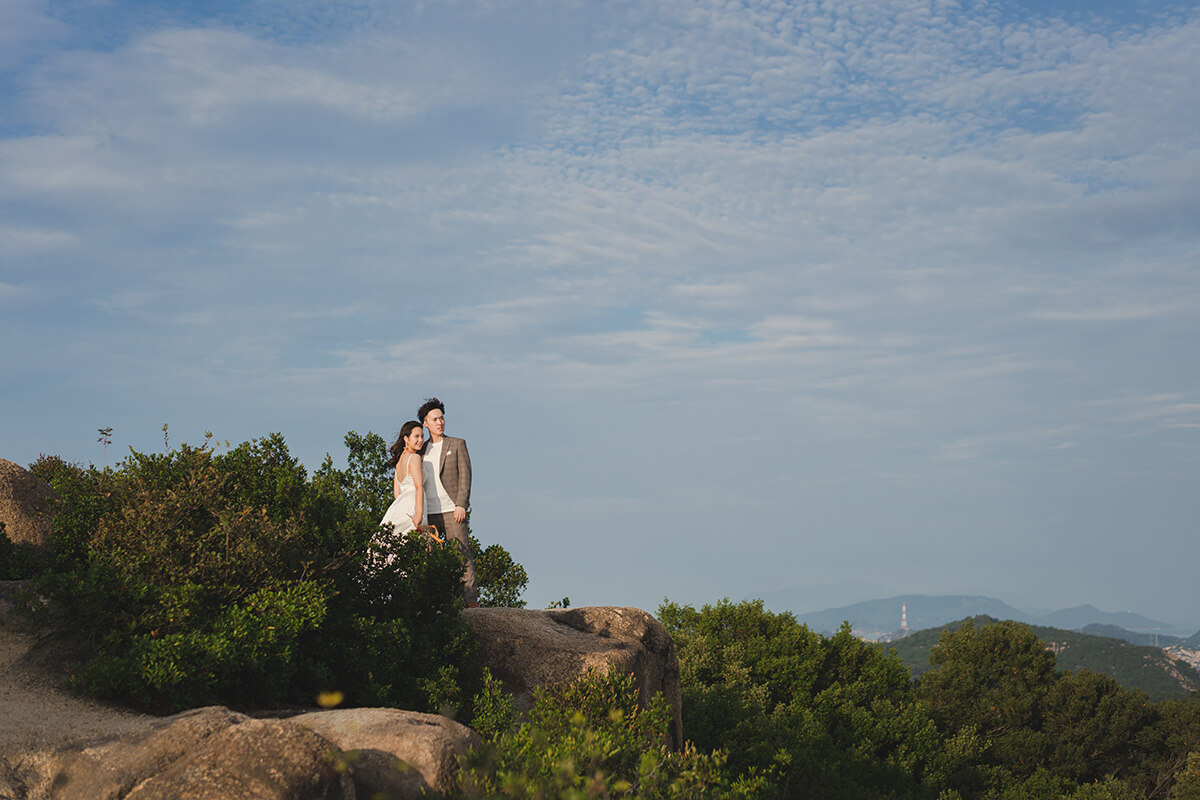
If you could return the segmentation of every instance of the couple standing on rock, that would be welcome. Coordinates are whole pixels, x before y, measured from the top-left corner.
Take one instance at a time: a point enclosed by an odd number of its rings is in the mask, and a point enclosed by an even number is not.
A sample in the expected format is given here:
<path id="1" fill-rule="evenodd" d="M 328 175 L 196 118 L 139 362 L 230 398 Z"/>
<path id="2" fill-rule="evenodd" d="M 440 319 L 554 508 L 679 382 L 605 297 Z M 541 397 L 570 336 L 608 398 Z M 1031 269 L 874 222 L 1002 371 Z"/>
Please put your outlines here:
<path id="1" fill-rule="evenodd" d="M 402 536 L 423 526 L 433 526 L 441 537 L 452 539 L 458 543 L 465 559 L 464 592 L 468 607 L 478 607 L 474 565 L 466 524 L 472 477 L 470 457 L 464 439 L 445 436 L 445 407 L 436 397 L 427 399 L 419 409 L 416 420 L 406 422 L 390 449 L 394 474 L 393 487 L 394 499 L 381 521 L 380 526 L 392 525 L 392 534 Z M 425 442 L 423 426 L 429 429 L 429 441 Z"/>

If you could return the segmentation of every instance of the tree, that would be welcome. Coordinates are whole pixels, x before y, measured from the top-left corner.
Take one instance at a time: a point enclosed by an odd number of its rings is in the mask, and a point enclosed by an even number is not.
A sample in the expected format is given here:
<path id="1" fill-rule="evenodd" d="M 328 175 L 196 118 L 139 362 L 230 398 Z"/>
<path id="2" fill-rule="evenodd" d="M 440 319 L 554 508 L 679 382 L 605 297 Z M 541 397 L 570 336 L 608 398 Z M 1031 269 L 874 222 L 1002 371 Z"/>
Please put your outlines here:
<path id="1" fill-rule="evenodd" d="M 428 549 L 419 540 L 386 543 L 383 553 L 368 550 L 378 519 L 349 483 L 328 472 L 311 481 L 276 433 L 219 455 L 207 447 L 182 446 L 164 454 L 132 453 L 114 469 L 84 470 L 47 462 L 41 467 L 53 476 L 59 492 L 56 539 L 69 544 L 59 552 L 68 571 L 42 577 L 42 590 L 53 595 L 76 629 L 88 632 L 93 647 L 78 673 L 81 687 L 95 694 L 161 712 L 203 704 L 269 705 L 284 702 L 311 705 L 320 691 L 338 690 L 353 704 L 389 705 L 436 710 L 460 699 L 459 665 L 465 663 L 471 632 L 456 612 L 461 606 L 461 562 L 450 549 Z"/>
<path id="2" fill-rule="evenodd" d="M 1048 746 L 1045 763 L 1053 766 L 1055 773 L 1075 781 L 1090 782 L 1126 774 L 1130 767 L 1144 759 L 1145 731 L 1155 721 L 1156 715 L 1145 693 L 1122 688 L 1113 678 L 1086 670 L 1061 674 L 1047 693 L 1043 724 Z"/>
<path id="3" fill-rule="evenodd" d="M 1020 776 L 1030 776 L 1038 768 L 1047 745 L 1043 724 L 1047 696 L 1057 680 L 1054 656 L 1026 625 L 1010 621 L 999 622 L 979 628 L 969 619 L 955 631 L 944 631 L 929 657 L 933 668 L 920 678 L 918 696 L 933 717 L 951 733 L 974 731 L 989 744 L 987 763 L 1002 765 Z"/>
<path id="4" fill-rule="evenodd" d="M 486 675 L 484 690 L 475 705 L 481 712 L 480 730 L 487 742 L 465 758 L 459 777 L 467 798 L 628 798 L 632 800 L 684 800 L 688 798 L 716 800 L 761 797 L 762 780 L 730 780 L 724 769 L 724 753 L 705 754 L 690 745 L 673 752 L 663 744 L 671 714 L 661 693 L 645 709 L 639 706 L 632 676 L 611 668 L 605 672 L 593 671 L 565 687 L 540 687 L 527 720 L 518 722 L 509 698 L 503 695 L 497 682 Z"/>
<path id="5" fill-rule="evenodd" d="M 521 598 L 528 582 L 527 574 L 523 566 L 515 561 L 507 550 L 498 544 L 492 544 L 484 549 L 475 536 L 468 534 L 474 558 L 479 605 L 486 607 L 502 607 L 523 608 L 527 604 Z M 468 517 L 468 531 L 470 530 Z"/>
<path id="6" fill-rule="evenodd" d="M 847 625 L 832 637 L 822 637 L 796 621 L 793 615 L 767 612 L 760 600 L 734 604 L 725 600 L 700 609 L 664 602 L 657 614 L 676 642 L 680 662 L 685 735 L 702 750 L 727 747 L 730 767 L 736 774 L 770 776 L 780 796 L 840 798 L 913 797 L 936 796 L 936 787 L 964 760 L 973 757 L 971 736 L 946 740 L 924 709 L 916 705 L 907 669 L 891 655 L 853 637 Z"/>

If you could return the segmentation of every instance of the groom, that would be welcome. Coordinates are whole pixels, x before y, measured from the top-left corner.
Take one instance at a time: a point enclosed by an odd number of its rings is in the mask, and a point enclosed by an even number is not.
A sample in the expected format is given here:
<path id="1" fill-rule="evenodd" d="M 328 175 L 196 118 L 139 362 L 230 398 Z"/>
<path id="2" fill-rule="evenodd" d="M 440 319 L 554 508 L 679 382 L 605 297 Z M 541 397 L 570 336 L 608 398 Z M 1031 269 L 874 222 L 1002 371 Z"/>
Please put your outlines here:
<path id="1" fill-rule="evenodd" d="M 464 592 L 468 607 L 478 607 L 475 570 L 466 525 L 466 510 L 469 506 L 472 473 L 470 459 L 464 439 L 445 436 L 445 409 L 441 401 L 435 398 L 428 398 L 418 411 L 418 419 L 428 428 L 430 437 L 423 454 L 423 475 L 433 475 L 433 480 L 425 479 L 425 507 L 428 523 L 436 527 L 438 531 L 458 542 L 465 559 Z"/>

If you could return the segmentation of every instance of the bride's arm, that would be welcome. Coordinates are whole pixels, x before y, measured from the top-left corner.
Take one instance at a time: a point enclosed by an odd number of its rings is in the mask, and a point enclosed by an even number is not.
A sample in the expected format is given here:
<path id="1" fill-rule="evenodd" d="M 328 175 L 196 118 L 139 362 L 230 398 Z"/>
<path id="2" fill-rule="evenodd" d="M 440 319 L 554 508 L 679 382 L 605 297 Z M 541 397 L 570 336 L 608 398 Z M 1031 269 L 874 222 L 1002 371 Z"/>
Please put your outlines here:
<path id="1" fill-rule="evenodd" d="M 409 473 L 412 477 L 415 489 L 414 526 L 420 527 L 424 514 L 424 496 L 422 466 L 422 459 L 419 457 L 414 457 L 410 459 L 408 469 Z"/>

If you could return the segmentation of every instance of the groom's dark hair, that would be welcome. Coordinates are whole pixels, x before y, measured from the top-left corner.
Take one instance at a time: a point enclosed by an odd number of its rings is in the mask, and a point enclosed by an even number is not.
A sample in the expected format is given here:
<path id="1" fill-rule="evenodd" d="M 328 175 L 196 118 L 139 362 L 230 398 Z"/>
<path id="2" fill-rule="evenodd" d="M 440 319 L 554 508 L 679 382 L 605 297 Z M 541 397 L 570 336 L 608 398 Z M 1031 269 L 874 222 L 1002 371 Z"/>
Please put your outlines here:
<path id="1" fill-rule="evenodd" d="M 443 415 L 445 414 L 445 408 L 443 403 L 436 397 L 427 398 L 422 406 L 418 409 L 417 419 L 423 424 L 426 416 L 435 409 L 442 411 Z"/>

